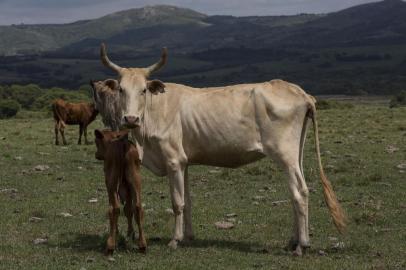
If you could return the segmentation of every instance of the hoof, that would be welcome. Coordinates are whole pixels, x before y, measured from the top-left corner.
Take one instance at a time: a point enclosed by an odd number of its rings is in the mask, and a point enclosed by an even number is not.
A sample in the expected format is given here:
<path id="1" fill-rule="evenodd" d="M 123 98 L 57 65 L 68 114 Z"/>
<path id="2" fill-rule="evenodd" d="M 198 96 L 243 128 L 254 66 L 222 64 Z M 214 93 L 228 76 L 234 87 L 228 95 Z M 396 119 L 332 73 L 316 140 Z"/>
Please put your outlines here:
<path id="1" fill-rule="evenodd" d="M 303 254 L 302 249 L 300 245 L 297 245 L 296 249 L 292 252 L 292 255 L 295 256 L 302 256 Z"/>
<path id="2" fill-rule="evenodd" d="M 169 247 L 174 250 L 176 250 L 178 246 L 178 241 L 173 239 L 173 240 L 170 241 L 168 245 L 168 247 Z"/>
<path id="3" fill-rule="evenodd" d="M 108 256 L 107 259 L 108 262 L 115 262 L 115 260 L 113 256 Z"/>
<path id="4" fill-rule="evenodd" d="M 106 256 L 110 258 L 111 256 L 111 259 L 114 252 L 114 249 L 112 249 L 106 248 L 105 252 L 105 256 Z"/>
<path id="5" fill-rule="evenodd" d="M 194 240 L 195 240 L 195 236 L 192 234 L 193 235 L 189 235 L 185 236 L 184 242 L 185 241 L 186 242 L 190 242 Z"/>
<path id="6" fill-rule="evenodd" d="M 145 254 L 146 254 L 147 250 L 147 247 L 145 246 L 141 247 L 138 248 L 140 249 L 138 249 L 140 253 Z"/>
<path id="7" fill-rule="evenodd" d="M 128 232 L 127 233 L 127 237 L 129 241 L 135 241 L 136 240 L 136 236 L 134 231 L 130 232 L 132 231 Z"/>

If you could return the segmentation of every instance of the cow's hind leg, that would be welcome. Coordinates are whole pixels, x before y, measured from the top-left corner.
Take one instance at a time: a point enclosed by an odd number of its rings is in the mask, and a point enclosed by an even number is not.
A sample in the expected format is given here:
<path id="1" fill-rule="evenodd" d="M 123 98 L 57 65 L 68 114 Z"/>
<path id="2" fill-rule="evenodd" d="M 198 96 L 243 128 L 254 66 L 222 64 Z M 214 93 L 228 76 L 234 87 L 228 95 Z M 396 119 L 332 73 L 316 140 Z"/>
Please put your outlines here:
<path id="1" fill-rule="evenodd" d="M 310 246 L 308 226 L 308 189 L 302 174 L 299 166 L 295 165 L 285 164 L 285 166 L 289 179 L 289 190 L 290 190 L 294 213 L 294 219 L 293 236 L 291 240 L 291 247 L 294 251 L 294 255 L 302 255 L 302 248 L 307 248 Z"/>
<path id="2" fill-rule="evenodd" d="M 294 251 L 293 255 L 302 255 L 302 248 L 307 248 L 310 246 L 308 225 L 308 189 L 301 168 L 301 156 L 299 153 L 301 148 L 299 147 L 300 139 L 300 135 L 289 138 L 289 136 L 285 136 L 283 141 L 280 141 L 277 145 L 278 147 L 275 151 L 275 143 L 272 148 L 270 147 L 266 148 L 267 155 L 272 157 L 282 165 L 282 167 L 286 172 L 288 176 L 288 184 L 291 195 L 291 199 L 293 207 L 293 235 L 289 244 L 290 248 Z"/>
<path id="3" fill-rule="evenodd" d="M 180 164 L 176 162 L 172 162 L 168 166 L 171 198 L 173 210 L 175 215 L 175 225 L 173 237 L 168 246 L 176 250 L 178 242 L 182 241 L 184 237 L 183 230 L 184 230 L 183 225 L 183 210 L 185 205 L 184 198 L 184 172 L 185 168 Z"/>

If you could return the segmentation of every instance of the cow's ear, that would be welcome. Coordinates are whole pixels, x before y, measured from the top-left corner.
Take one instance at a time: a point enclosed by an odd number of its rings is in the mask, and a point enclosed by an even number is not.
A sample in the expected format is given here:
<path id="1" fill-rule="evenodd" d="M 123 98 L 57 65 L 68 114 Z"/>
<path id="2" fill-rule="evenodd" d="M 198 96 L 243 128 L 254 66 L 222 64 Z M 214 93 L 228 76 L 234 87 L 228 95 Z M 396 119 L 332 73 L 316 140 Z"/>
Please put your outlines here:
<path id="1" fill-rule="evenodd" d="M 105 85 L 109 87 L 111 90 L 115 90 L 119 89 L 119 82 L 117 80 L 111 79 L 109 79 L 105 81 Z"/>
<path id="2" fill-rule="evenodd" d="M 96 138 L 99 139 L 103 139 L 104 135 L 103 134 L 100 130 L 96 129 L 94 132 Z"/>
<path id="3" fill-rule="evenodd" d="M 150 92 L 154 94 L 163 93 L 165 92 L 165 87 L 164 83 L 158 80 L 147 81 L 147 88 Z"/>

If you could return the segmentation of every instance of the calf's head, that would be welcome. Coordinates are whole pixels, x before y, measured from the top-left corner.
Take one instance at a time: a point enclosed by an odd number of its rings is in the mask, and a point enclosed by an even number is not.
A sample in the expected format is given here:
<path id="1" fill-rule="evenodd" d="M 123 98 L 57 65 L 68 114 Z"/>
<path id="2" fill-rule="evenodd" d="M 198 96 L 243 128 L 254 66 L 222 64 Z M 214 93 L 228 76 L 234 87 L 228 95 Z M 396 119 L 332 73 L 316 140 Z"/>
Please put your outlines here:
<path id="1" fill-rule="evenodd" d="M 118 81 L 113 80 L 107 84 L 109 88 L 113 89 L 117 99 L 117 107 L 120 109 L 116 113 L 117 117 L 120 117 L 120 126 L 127 128 L 135 128 L 139 126 L 142 119 L 143 112 L 145 105 L 145 96 L 147 92 L 154 94 L 163 93 L 165 86 L 161 81 L 157 80 L 147 81 L 148 77 L 154 72 L 160 69 L 165 65 L 167 58 L 167 51 L 165 47 L 162 52 L 161 58 L 157 63 L 145 68 L 124 68 L 117 65 L 110 61 L 107 55 L 105 45 L 101 44 L 101 59 L 104 65 L 109 68 L 118 73 Z"/>
<path id="2" fill-rule="evenodd" d="M 109 147 L 117 147 L 117 145 L 112 145 L 113 143 L 126 139 L 128 139 L 128 130 L 115 131 L 107 130 L 100 130 L 96 129 L 94 132 L 95 136 L 95 140 L 96 148 L 95 158 L 99 160 L 104 160 Z"/>

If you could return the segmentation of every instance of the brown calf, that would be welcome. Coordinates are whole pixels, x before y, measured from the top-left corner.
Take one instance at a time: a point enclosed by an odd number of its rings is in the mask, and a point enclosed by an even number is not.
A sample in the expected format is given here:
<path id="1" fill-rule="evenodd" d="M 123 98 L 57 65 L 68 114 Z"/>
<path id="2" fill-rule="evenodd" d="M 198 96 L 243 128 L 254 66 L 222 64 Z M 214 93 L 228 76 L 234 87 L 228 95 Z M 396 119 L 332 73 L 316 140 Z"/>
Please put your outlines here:
<path id="1" fill-rule="evenodd" d="M 66 145 L 67 143 L 65 138 L 64 131 L 66 125 L 79 125 L 79 135 L 78 144 L 81 144 L 81 139 L 83 132 L 85 139 L 85 143 L 88 144 L 87 135 L 87 127 L 97 116 L 98 112 L 95 108 L 95 104 L 85 102 L 77 103 L 70 103 L 65 101 L 61 99 L 55 99 L 52 104 L 52 109 L 55 122 L 55 144 L 59 146 L 58 131 L 61 133 L 63 144 Z"/>
<path id="2" fill-rule="evenodd" d="M 107 189 L 109 201 L 109 210 L 110 230 L 107 242 L 106 253 L 111 256 L 116 246 L 116 239 L 118 228 L 118 217 L 120 212 L 119 197 L 121 202 L 125 202 L 124 207 L 124 211 L 127 218 L 128 226 L 127 236 L 135 240 L 132 219 L 135 214 L 135 220 L 138 226 L 139 232 L 138 244 L 140 251 L 145 252 L 146 248 L 146 242 L 142 227 L 144 213 L 141 204 L 141 188 L 140 161 L 137 149 L 128 139 L 128 131 L 95 130 L 95 142 L 97 147 L 97 151 L 95 155 L 96 159 L 100 160 L 104 160 L 104 167 L 105 181 Z"/>

